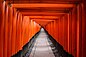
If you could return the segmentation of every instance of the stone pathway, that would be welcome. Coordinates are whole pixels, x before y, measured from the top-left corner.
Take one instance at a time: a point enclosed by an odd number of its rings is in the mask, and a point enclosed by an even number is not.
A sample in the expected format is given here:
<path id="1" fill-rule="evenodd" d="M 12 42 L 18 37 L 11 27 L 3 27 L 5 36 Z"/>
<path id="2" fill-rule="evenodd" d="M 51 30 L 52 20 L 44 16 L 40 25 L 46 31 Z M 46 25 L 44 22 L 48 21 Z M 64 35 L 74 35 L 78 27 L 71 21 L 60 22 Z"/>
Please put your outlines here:
<path id="1" fill-rule="evenodd" d="M 41 29 L 41 31 L 37 38 L 31 53 L 29 57 L 55 57 L 52 50 L 50 46 L 47 38 L 47 34 L 45 33 L 43 29 Z"/>

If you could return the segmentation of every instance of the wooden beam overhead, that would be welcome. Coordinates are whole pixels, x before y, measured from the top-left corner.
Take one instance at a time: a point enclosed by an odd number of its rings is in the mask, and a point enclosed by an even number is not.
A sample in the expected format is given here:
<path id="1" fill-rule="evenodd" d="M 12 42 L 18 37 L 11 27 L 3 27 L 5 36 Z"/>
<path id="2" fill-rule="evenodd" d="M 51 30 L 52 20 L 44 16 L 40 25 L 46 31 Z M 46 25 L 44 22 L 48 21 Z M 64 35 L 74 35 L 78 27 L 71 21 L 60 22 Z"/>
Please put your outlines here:
<path id="1" fill-rule="evenodd" d="M 38 4 L 31 3 L 33 4 L 12 4 L 11 3 L 12 7 L 19 8 L 25 8 L 38 7 L 53 7 L 66 8 L 71 8 L 75 6 L 74 4 L 42 4 L 36 3 Z"/>
<path id="2" fill-rule="evenodd" d="M 44 18 L 49 18 L 56 19 L 57 18 L 58 20 L 58 17 L 56 16 L 29 16 L 29 18 L 40 18 L 38 19 L 42 18 L 46 19 Z"/>
<path id="3" fill-rule="evenodd" d="M 58 20 L 60 18 L 29 18 L 32 20 L 36 19 L 39 20 L 39 19 L 42 20 Z"/>
<path id="4" fill-rule="evenodd" d="M 43 22 L 50 21 L 55 21 L 53 20 L 42 19 L 33 19 L 31 20 L 38 21 L 45 21 Z"/>
<path id="5" fill-rule="evenodd" d="M 76 4 L 81 2 L 81 0 L 5 0 L 13 4 L 19 4 L 24 3 L 22 4 L 26 4 L 30 3 L 28 4 L 33 3 L 44 3 L 53 4 L 51 3 L 56 4 L 66 4 L 64 3 L 69 4 Z"/>
<path id="6" fill-rule="evenodd" d="M 51 12 L 21 12 L 19 13 L 26 14 L 50 14 L 53 15 L 51 14 L 60 15 L 65 14 L 67 13 L 63 13 Z"/>
<path id="7" fill-rule="evenodd" d="M 44 26 L 50 22 L 53 22 L 51 21 L 38 21 L 34 20 L 36 23 L 42 25 L 40 26 Z"/>
<path id="8" fill-rule="evenodd" d="M 66 14 L 68 13 L 63 13 L 51 12 L 20 12 L 22 15 L 27 16 L 58 16 L 59 17 Z"/>

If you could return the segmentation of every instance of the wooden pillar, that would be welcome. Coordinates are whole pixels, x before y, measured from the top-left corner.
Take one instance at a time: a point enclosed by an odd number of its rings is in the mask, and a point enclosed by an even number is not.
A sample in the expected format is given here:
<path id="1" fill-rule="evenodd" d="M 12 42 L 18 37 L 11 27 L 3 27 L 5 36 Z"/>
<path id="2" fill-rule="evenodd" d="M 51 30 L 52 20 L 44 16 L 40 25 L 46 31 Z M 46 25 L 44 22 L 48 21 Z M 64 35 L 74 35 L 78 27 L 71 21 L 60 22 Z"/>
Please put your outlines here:
<path id="1" fill-rule="evenodd" d="M 82 20 L 83 24 L 81 25 L 83 26 L 82 29 L 82 57 L 85 57 L 86 56 L 85 52 L 86 54 L 86 20 Z M 86 15 L 86 14 L 85 13 L 85 15 Z M 84 19 L 85 19 L 85 18 L 84 17 Z"/>
<path id="2" fill-rule="evenodd" d="M 4 32 L 4 15 L 3 17 L 5 8 L 5 2 L 1 3 L 3 2 L 0 0 L 0 57 L 3 57 L 3 42 L 4 34 L 3 36 Z"/>
<path id="3" fill-rule="evenodd" d="M 67 14 L 68 16 L 68 53 L 69 51 L 69 13 Z"/>
<path id="4" fill-rule="evenodd" d="M 7 57 L 7 53 L 8 49 L 7 50 L 8 40 L 8 6 L 6 6 L 6 10 L 5 14 L 6 14 L 5 22 L 4 26 L 5 24 L 5 30 L 4 34 L 5 32 L 4 44 L 4 55 L 5 53 L 4 57 Z M 4 15 L 4 17 L 5 17 L 5 16 Z"/>
<path id="5" fill-rule="evenodd" d="M 77 51 L 77 7 L 74 7 L 72 10 L 72 41 L 71 39 L 72 43 L 72 55 L 75 57 L 76 57 Z"/>
<path id="6" fill-rule="evenodd" d="M 50 32 L 49 32 L 51 36 L 51 23 L 50 21 L 49 26 Z"/>
<path id="7" fill-rule="evenodd" d="M 14 10 L 15 14 L 13 18 L 10 18 L 10 19 L 12 23 L 11 22 L 12 26 L 11 24 L 12 27 L 8 29 L 11 29 L 13 31 L 9 33 L 13 34 L 12 35 L 10 40 L 9 38 L 9 41 L 11 40 L 12 45 L 11 43 L 11 52 L 13 56 L 17 51 L 16 50 L 16 34 L 17 30 L 16 32 L 16 27 L 17 23 L 16 25 L 17 21 L 17 17 L 18 11 L 17 13 L 15 9 L 15 12 Z M 13 8 L 11 6 L 11 15 L 9 16 L 13 16 L 13 12 L 12 14 Z M 10 43 L 10 42 L 9 42 L 9 43 Z"/>
<path id="8" fill-rule="evenodd" d="M 77 57 L 79 57 L 83 56 L 81 52 L 82 52 L 82 46 L 83 48 L 82 44 L 84 40 L 82 42 L 83 35 L 83 31 L 82 33 L 83 29 L 82 23 L 84 25 L 82 21 L 83 21 L 84 20 L 84 22 L 86 21 L 83 19 L 82 11 L 84 11 L 82 9 L 82 5 L 80 3 L 77 7 Z"/>
<path id="9" fill-rule="evenodd" d="M 81 0 L 83 1 L 82 8 L 82 57 L 86 57 L 86 0 Z"/>
<path id="10" fill-rule="evenodd" d="M 54 37 L 54 21 L 52 21 L 52 29 L 53 39 Z"/>
<path id="11" fill-rule="evenodd" d="M 53 38 L 53 22 L 51 22 L 51 35 Z"/>
<path id="12" fill-rule="evenodd" d="M 4 56 L 4 51 L 5 53 L 4 48 L 4 40 L 5 36 L 4 38 L 5 34 L 5 16 L 4 18 L 5 14 L 5 8 L 6 10 L 5 6 L 6 6 L 5 2 L 3 2 L 3 16 L 2 14 L 3 18 L 1 28 L 1 34 L 2 42 L 1 40 L 2 44 L 2 52 L 3 50 L 2 56 Z"/>
<path id="13" fill-rule="evenodd" d="M 60 44 L 61 44 L 60 40 L 61 42 L 60 37 L 61 39 L 61 32 L 60 34 L 61 30 L 61 26 L 60 22 L 61 24 L 60 19 L 61 19 L 60 17 L 58 21 L 59 25 L 58 23 L 59 27 L 58 25 L 59 30 L 59 34 L 58 32 L 59 36 L 58 40 Z"/>
<path id="14" fill-rule="evenodd" d="M 54 35 L 54 38 L 58 43 L 59 39 L 59 23 L 57 18 L 55 21 L 54 19 L 54 33 L 53 31 Z"/>
<path id="15" fill-rule="evenodd" d="M 32 29 L 31 31 L 32 27 L 29 26 L 31 26 L 30 21 L 28 16 L 24 16 L 23 18 L 22 25 L 22 32 L 23 30 L 22 35 L 23 35 L 22 38 L 23 36 L 22 40 L 23 38 L 22 42 L 23 40 L 23 45 L 24 45 L 29 41 L 29 37 L 30 39 L 32 35 Z M 32 22 L 31 21 L 31 23 L 32 23 Z"/>
<path id="16" fill-rule="evenodd" d="M 11 49 L 9 49 L 10 52 L 8 53 L 12 55 L 12 24 L 13 14 L 13 10 L 11 6 L 9 12 L 10 12 L 9 15 L 10 13 L 9 17 L 10 15 L 9 22 L 9 42 L 8 40 L 9 46 L 7 47 Z"/>
<path id="17" fill-rule="evenodd" d="M 53 22 L 53 29 L 54 39 L 55 37 L 55 19 Z"/>
<path id="18" fill-rule="evenodd" d="M 64 29 L 63 31 L 64 27 L 63 29 L 63 23 L 64 19 L 63 21 L 63 15 L 59 20 L 59 42 L 64 48 L 64 39 L 63 35 Z"/>
<path id="19" fill-rule="evenodd" d="M 65 14 L 64 19 L 64 48 L 68 53 L 68 16 L 69 15 Z"/>
<path id="20" fill-rule="evenodd" d="M 72 16 L 70 11 L 69 16 L 69 53 L 73 54 L 72 53 Z"/>
<path id="21" fill-rule="evenodd" d="M 19 26 L 20 28 L 19 19 L 20 15 L 18 11 L 18 16 L 16 24 L 17 24 L 16 27 L 16 40 L 15 38 L 16 42 L 15 41 L 16 45 L 15 48 L 16 46 L 15 50 L 16 48 L 16 54 L 19 50 L 20 42 L 20 30 Z"/>

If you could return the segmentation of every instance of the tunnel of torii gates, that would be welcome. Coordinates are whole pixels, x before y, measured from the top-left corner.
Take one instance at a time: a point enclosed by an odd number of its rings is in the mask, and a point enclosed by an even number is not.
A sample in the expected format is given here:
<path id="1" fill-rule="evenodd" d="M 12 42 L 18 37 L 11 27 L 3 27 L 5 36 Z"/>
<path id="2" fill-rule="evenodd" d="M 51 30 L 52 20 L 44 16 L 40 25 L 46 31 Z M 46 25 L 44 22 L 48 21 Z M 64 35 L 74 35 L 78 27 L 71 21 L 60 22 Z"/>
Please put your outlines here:
<path id="1" fill-rule="evenodd" d="M 40 30 L 41 26 L 45 28 L 52 37 L 63 46 L 64 49 L 75 57 L 86 57 L 86 43 L 85 45 L 86 41 L 86 18 L 85 20 L 86 12 L 86 1 L 84 0 L 54 0 L 56 1 L 52 0 L 48 1 L 49 0 L 35 0 L 37 1 L 33 0 L 28 1 L 26 0 L 5 0 L 7 1 L 0 0 L 0 57 L 10 57 L 18 52 L 18 51 L 22 49 L 22 48 L 32 37 L 33 36 Z"/>

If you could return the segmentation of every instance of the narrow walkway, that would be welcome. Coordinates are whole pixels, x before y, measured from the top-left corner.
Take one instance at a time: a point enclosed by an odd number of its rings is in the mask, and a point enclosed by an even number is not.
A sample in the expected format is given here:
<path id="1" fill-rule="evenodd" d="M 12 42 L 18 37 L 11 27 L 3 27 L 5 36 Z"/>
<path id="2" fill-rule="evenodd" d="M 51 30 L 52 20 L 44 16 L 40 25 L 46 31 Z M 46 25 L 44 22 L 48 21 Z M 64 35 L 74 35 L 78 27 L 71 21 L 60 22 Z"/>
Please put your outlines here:
<path id="1" fill-rule="evenodd" d="M 37 38 L 31 53 L 29 57 L 55 57 L 52 50 L 50 46 L 47 38 L 48 38 L 48 36 L 42 28 L 41 31 Z"/>
<path id="2" fill-rule="evenodd" d="M 12 56 L 13 57 L 75 57 L 71 55 L 73 54 L 70 54 L 64 50 L 63 46 L 58 43 L 51 35 L 49 35 L 47 31 L 43 29 L 41 29 L 41 31 L 35 34 L 28 43 L 24 46 L 23 46 L 22 50 L 19 51 L 19 52 Z"/>

